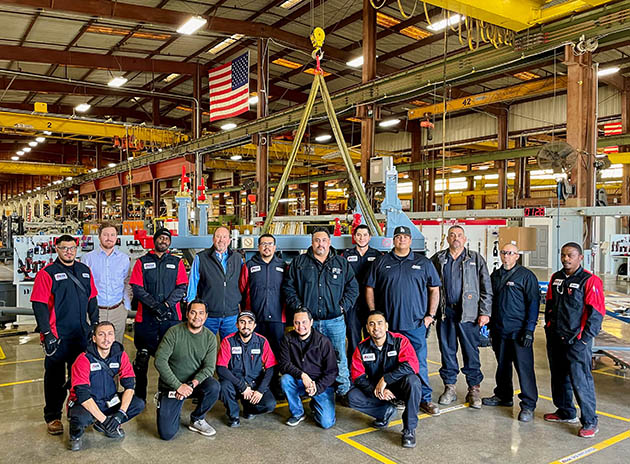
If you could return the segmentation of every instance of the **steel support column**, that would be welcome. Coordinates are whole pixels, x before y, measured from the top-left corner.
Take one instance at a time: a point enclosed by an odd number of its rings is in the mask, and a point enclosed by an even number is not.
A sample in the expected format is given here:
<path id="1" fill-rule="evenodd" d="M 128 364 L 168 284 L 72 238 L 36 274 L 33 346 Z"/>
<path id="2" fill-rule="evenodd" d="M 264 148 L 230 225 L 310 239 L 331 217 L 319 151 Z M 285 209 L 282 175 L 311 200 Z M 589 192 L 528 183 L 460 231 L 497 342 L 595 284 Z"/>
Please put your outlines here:
<path id="1" fill-rule="evenodd" d="M 362 82 L 365 83 L 375 79 L 376 75 L 376 11 L 371 5 L 369 0 L 363 0 L 363 43 L 362 51 L 363 55 L 362 78 Z M 360 174 L 365 184 L 369 183 L 369 163 L 374 151 L 374 134 L 375 130 L 374 119 L 374 113 L 375 109 L 373 105 L 369 106 L 363 106 L 359 108 L 361 120 L 361 165 Z M 371 114 L 368 109 L 372 109 Z"/>
<path id="2" fill-rule="evenodd" d="M 152 184 L 152 190 L 153 212 L 153 217 L 155 218 L 160 217 L 160 207 L 161 197 L 159 188 L 160 180 L 158 179 L 153 179 Z"/>
<path id="3" fill-rule="evenodd" d="M 499 209 L 505 209 L 507 206 L 507 160 L 495 161 L 495 166 L 498 170 L 498 199 L 497 201 Z M 508 150 L 508 109 L 506 108 L 499 113 L 497 120 L 498 138 L 498 151 Z"/>
<path id="4" fill-rule="evenodd" d="M 421 191 L 420 186 L 421 181 L 423 181 L 422 175 L 422 171 L 418 169 L 410 171 L 409 176 L 412 183 L 412 207 L 411 211 L 416 212 L 422 211 L 424 206 L 423 202 L 424 198 Z M 409 122 L 411 135 L 411 162 L 413 163 L 421 161 L 422 153 L 422 131 L 417 122 Z"/>
<path id="5" fill-rule="evenodd" d="M 153 97 L 152 102 L 152 123 L 155 127 L 160 125 L 160 99 L 156 97 Z M 196 126 L 194 124 L 193 126 L 193 131 Z"/>
<path id="6" fill-rule="evenodd" d="M 621 106 L 621 114 L 622 130 L 625 135 L 630 133 L 630 77 L 624 77 L 624 90 L 622 91 Z M 623 164 L 623 169 L 621 199 L 621 205 L 630 205 L 630 164 Z M 630 233 L 630 220 L 626 215 L 622 220 L 622 225 L 625 233 Z M 630 146 L 626 145 L 627 146 L 620 146 L 620 152 L 630 152 Z"/>
<path id="7" fill-rule="evenodd" d="M 240 218 L 242 216 L 241 211 L 241 194 L 240 190 L 231 193 L 234 211 L 234 215 Z M 235 172 L 232 175 L 232 186 L 240 186 L 240 177 L 239 173 Z"/>
<path id="8" fill-rule="evenodd" d="M 436 168 L 429 168 L 428 183 L 428 194 L 426 200 L 426 206 L 425 211 L 433 211 L 437 208 L 435 208 L 436 199 L 435 192 L 436 172 Z"/>
<path id="9" fill-rule="evenodd" d="M 318 187 L 317 206 L 318 204 L 317 210 L 318 210 L 317 214 L 319 215 L 326 214 L 326 186 L 325 181 L 318 181 Z"/>
<path id="10" fill-rule="evenodd" d="M 269 138 L 267 133 L 258 133 L 255 139 L 257 148 L 256 169 L 257 194 L 256 203 L 257 214 L 260 216 L 266 216 L 268 205 L 269 196 L 268 183 L 268 156 Z M 257 109 L 257 117 L 262 118 L 268 115 L 268 104 L 269 66 L 269 41 L 266 39 L 259 39 L 257 46 L 257 94 L 258 98 Z"/>

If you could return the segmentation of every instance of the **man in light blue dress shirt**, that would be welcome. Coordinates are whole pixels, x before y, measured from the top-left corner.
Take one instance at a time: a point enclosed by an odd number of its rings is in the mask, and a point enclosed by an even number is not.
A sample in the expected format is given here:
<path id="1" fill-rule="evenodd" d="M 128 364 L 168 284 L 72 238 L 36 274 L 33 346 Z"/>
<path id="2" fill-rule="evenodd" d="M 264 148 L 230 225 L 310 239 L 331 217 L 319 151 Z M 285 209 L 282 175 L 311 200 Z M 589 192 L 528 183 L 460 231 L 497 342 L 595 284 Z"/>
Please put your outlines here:
<path id="1" fill-rule="evenodd" d="M 81 257 L 81 262 L 89 266 L 92 272 L 98 292 L 99 321 L 111 321 L 114 325 L 116 341 L 122 343 L 125 329 L 128 312 L 131 308 L 131 303 L 128 279 L 130 264 L 130 257 L 115 247 L 118 236 L 116 226 L 110 223 L 102 223 L 98 229 L 100 245 L 90 252 Z"/>

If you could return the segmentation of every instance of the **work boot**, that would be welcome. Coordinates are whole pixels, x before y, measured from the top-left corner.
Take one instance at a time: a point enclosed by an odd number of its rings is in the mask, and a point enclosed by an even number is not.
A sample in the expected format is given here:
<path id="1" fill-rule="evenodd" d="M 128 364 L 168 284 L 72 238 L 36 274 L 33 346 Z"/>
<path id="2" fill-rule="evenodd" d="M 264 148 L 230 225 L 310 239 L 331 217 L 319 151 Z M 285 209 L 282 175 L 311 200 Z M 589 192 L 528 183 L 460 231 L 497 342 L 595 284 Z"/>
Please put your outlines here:
<path id="1" fill-rule="evenodd" d="M 468 393 L 466 397 L 466 402 L 468 402 L 470 407 L 476 409 L 480 409 L 482 405 L 482 401 L 480 395 L 480 385 L 477 385 L 468 387 Z"/>
<path id="2" fill-rule="evenodd" d="M 518 416 L 518 421 L 525 422 L 530 422 L 532 421 L 534 416 L 534 412 L 533 410 L 525 409 L 521 409 L 521 410 Z"/>
<path id="3" fill-rule="evenodd" d="M 450 404 L 456 400 L 457 398 L 455 386 L 454 384 L 445 384 L 445 389 L 443 393 L 439 398 L 438 403 L 441 405 L 446 405 Z"/>
<path id="4" fill-rule="evenodd" d="M 440 410 L 438 406 L 434 403 L 429 401 L 430 402 L 421 402 L 420 405 L 419 409 L 427 414 L 431 415 L 432 416 L 439 416 L 440 414 Z"/>
<path id="5" fill-rule="evenodd" d="M 392 405 L 389 405 L 382 419 L 375 419 L 372 423 L 373 428 L 381 429 L 386 428 L 389 424 L 392 418 L 397 411 L 396 407 Z"/>
<path id="6" fill-rule="evenodd" d="M 482 399 L 482 404 L 485 406 L 505 406 L 509 407 L 513 406 L 513 401 L 512 399 L 504 400 L 495 395 L 491 396 L 493 397 L 487 397 Z"/>
<path id="7" fill-rule="evenodd" d="M 401 445 L 405 448 L 415 448 L 416 446 L 416 441 L 415 430 L 408 430 L 404 429 L 402 432 Z"/>
<path id="8" fill-rule="evenodd" d="M 64 428 L 62 422 L 58 418 L 47 423 L 47 430 L 49 434 L 54 435 L 59 435 L 63 434 Z"/>
<path id="9" fill-rule="evenodd" d="M 78 451 L 82 449 L 82 437 L 75 437 L 77 438 L 70 437 L 68 445 L 68 449 L 72 451 Z"/>

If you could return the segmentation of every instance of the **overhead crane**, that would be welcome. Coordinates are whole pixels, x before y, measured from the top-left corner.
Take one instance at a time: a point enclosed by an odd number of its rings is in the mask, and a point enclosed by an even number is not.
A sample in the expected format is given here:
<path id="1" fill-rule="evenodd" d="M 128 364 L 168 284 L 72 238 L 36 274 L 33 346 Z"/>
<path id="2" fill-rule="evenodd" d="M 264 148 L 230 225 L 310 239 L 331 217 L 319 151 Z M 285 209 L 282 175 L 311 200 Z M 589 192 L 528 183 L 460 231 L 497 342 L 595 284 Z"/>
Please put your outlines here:
<path id="1" fill-rule="evenodd" d="M 82 166 L 76 165 L 46 163 L 28 162 L 0 161 L 0 174 L 9 174 L 39 176 L 76 176 L 88 172 L 88 169 Z"/>

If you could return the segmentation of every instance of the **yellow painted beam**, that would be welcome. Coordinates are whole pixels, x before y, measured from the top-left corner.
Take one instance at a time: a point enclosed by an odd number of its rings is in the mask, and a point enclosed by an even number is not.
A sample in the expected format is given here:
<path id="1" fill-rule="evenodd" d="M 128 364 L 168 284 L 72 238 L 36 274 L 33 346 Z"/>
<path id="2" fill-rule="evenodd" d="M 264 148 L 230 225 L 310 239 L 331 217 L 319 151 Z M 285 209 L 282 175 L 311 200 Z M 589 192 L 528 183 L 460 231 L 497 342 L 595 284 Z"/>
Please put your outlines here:
<path id="1" fill-rule="evenodd" d="M 526 98 L 564 89 L 567 87 L 567 76 L 559 76 L 554 78 L 539 79 L 516 85 L 483 93 L 455 99 L 447 101 L 447 113 L 455 112 L 483 106 Z M 408 120 L 418 119 L 435 114 L 442 114 L 444 107 L 443 103 L 439 103 L 409 110 L 408 111 Z"/>
<path id="2" fill-rule="evenodd" d="M 630 153 L 610 153 L 609 155 L 608 153 L 608 158 L 612 164 L 630 164 Z"/>
<path id="3" fill-rule="evenodd" d="M 206 168 L 218 170 L 237 171 L 247 171 L 256 172 L 256 164 L 255 162 L 212 159 L 208 159 L 205 163 Z M 303 175 L 314 175 L 319 173 L 318 171 L 304 167 L 297 166 L 292 169 L 292 173 Z M 281 173 L 285 170 L 283 165 L 268 165 L 268 171 L 272 173 Z"/>
<path id="4" fill-rule="evenodd" d="M 21 161 L 17 162 L 13 161 L 0 161 L 0 174 L 18 174 L 29 175 L 52 176 L 74 176 L 86 173 L 89 170 L 83 166 L 73 165 L 67 165 L 48 163 L 25 162 Z"/>
<path id="5" fill-rule="evenodd" d="M 56 133 L 109 138 L 119 137 L 124 138 L 125 136 L 134 137 L 136 141 L 141 141 L 147 144 L 154 144 L 160 146 L 167 146 L 186 141 L 188 136 L 179 132 L 163 129 L 116 123 L 101 122 L 80 118 L 66 117 L 59 115 L 0 111 L 0 127 L 12 129 L 31 130 L 42 132 L 49 131 Z"/>

